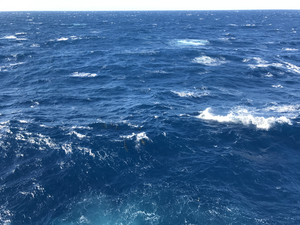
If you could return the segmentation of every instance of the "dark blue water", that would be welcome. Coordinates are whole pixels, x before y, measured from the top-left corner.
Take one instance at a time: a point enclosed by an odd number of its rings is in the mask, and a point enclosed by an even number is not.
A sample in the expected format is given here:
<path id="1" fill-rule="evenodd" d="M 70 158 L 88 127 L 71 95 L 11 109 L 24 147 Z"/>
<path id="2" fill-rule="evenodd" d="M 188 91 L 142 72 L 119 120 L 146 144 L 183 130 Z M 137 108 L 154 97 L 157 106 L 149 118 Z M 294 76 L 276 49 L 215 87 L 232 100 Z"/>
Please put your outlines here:
<path id="1" fill-rule="evenodd" d="M 300 224 L 300 11 L 207 11 L 169 12 L 0 12 L 0 224 L 39 224 L 62 225 L 85 224 L 136 224 L 209 224 L 213 225 L 234 224 Z"/>

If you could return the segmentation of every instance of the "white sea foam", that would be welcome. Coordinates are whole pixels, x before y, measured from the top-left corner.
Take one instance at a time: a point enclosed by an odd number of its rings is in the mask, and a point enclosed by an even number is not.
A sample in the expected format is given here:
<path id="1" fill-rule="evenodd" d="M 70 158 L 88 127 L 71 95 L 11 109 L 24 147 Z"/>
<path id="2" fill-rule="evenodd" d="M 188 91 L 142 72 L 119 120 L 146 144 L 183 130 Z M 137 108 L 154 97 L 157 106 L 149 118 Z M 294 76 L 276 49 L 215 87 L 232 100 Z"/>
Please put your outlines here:
<path id="1" fill-rule="evenodd" d="M 208 56 L 202 56 L 200 57 L 196 57 L 193 61 L 193 62 L 209 66 L 216 66 L 220 65 L 224 63 L 226 63 L 226 62 L 223 58 L 222 60 L 217 58 L 212 58 Z"/>
<path id="2" fill-rule="evenodd" d="M 145 132 L 140 132 L 142 133 L 138 133 L 136 136 L 136 139 L 138 142 L 142 139 L 150 140 L 147 136 Z"/>
<path id="3" fill-rule="evenodd" d="M 11 224 L 11 220 L 9 218 L 13 216 L 13 213 L 9 210 L 5 208 L 4 203 L 1 207 L 0 205 L 0 223 L 4 225 L 9 225 Z"/>
<path id="4" fill-rule="evenodd" d="M 39 150 L 46 150 L 46 146 L 47 146 L 52 149 L 59 149 L 59 147 L 54 143 L 50 137 L 45 136 L 41 134 L 34 134 L 26 132 L 21 132 L 23 133 L 17 133 L 15 139 L 18 140 L 25 141 L 32 144 L 36 144 L 39 146 Z"/>
<path id="5" fill-rule="evenodd" d="M 3 39 L 17 39 L 17 37 L 13 35 L 10 35 L 3 37 Z"/>
<path id="6" fill-rule="evenodd" d="M 90 222 L 87 218 L 82 215 L 79 220 L 79 223 L 82 224 L 89 224 Z"/>
<path id="7" fill-rule="evenodd" d="M 30 47 L 40 47 L 40 45 L 38 44 L 34 44 L 30 45 Z"/>
<path id="8" fill-rule="evenodd" d="M 252 69 L 259 68 L 263 68 L 271 66 L 279 68 L 285 68 L 290 71 L 294 73 L 296 73 L 300 74 L 300 67 L 288 62 L 276 63 L 270 63 L 258 57 L 254 57 L 252 60 L 255 60 L 256 62 L 256 64 L 249 64 L 249 65 Z M 243 60 L 243 62 L 247 62 L 250 61 L 251 59 L 246 59 L 248 60 Z"/>
<path id="9" fill-rule="evenodd" d="M 63 143 L 62 148 L 65 152 L 65 154 L 71 154 L 72 152 L 72 148 L 71 144 L 64 144 Z"/>
<path id="10" fill-rule="evenodd" d="M 57 41 L 65 41 L 69 39 L 70 38 L 62 37 L 60 38 L 58 38 Z"/>
<path id="11" fill-rule="evenodd" d="M 24 64 L 24 62 L 21 62 L 17 63 L 13 63 L 9 64 L 9 68 L 10 67 L 18 65 Z"/>
<path id="12" fill-rule="evenodd" d="M 197 46 L 201 46 L 209 44 L 209 41 L 205 40 L 195 39 L 179 39 L 181 40 L 177 40 L 177 43 L 180 45 L 184 45 Z"/>
<path id="13" fill-rule="evenodd" d="M 300 67 L 297 66 L 287 62 L 285 62 L 286 65 L 288 70 L 292 71 L 292 72 L 300 74 Z"/>
<path id="14" fill-rule="evenodd" d="M 94 128 L 87 126 L 72 126 L 72 129 L 84 129 L 91 130 Z"/>
<path id="15" fill-rule="evenodd" d="M 263 110 L 267 111 L 270 111 L 282 113 L 293 113 L 295 112 L 300 113 L 300 105 L 275 105 L 268 107 Z"/>
<path id="16" fill-rule="evenodd" d="M 177 95 L 181 97 L 195 97 L 195 98 L 197 97 L 201 97 L 209 95 L 209 93 L 207 92 L 200 93 L 185 91 L 180 92 L 174 91 L 170 91 Z"/>
<path id="17" fill-rule="evenodd" d="M 135 143 L 136 141 L 136 146 L 134 147 L 139 148 L 140 144 L 141 141 L 144 145 L 146 143 L 142 140 L 146 140 L 151 141 L 148 136 L 147 136 L 145 132 L 140 132 L 142 133 L 133 133 L 130 135 L 120 136 L 121 138 L 126 139 L 132 140 L 135 137 L 136 138 Z"/>
<path id="18" fill-rule="evenodd" d="M 137 135 L 134 133 L 130 134 L 132 135 L 126 135 L 120 136 L 121 138 L 126 139 L 131 139 L 135 136 Z"/>
<path id="19" fill-rule="evenodd" d="M 76 135 L 79 139 L 85 138 L 87 136 L 82 134 L 81 134 L 75 131 L 71 131 L 71 132 L 67 134 L 69 135 L 74 135 L 72 134 Z"/>
<path id="20" fill-rule="evenodd" d="M 15 33 L 15 35 L 24 35 L 28 33 L 25 32 L 17 32 L 19 33 Z"/>
<path id="21" fill-rule="evenodd" d="M 283 88 L 283 86 L 279 84 L 280 85 L 272 85 L 272 87 L 277 88 Z"/>
<path id="22" fill-rule="evenodd" d="M 92 153 L 91 149 L 83 147 L 79 147 L 77 148 L 85 154 L 88 154 L 93 157 L 95 157 L 95 155 L 96 154 Z"/>
<path id="23" fill-rule="evenodd" d="M 285 48 L 282 50 L 289 51 L 298 51 L 298 49 L 292 48 Z"/>
<path id="24" fill-rule="evenodd" d="M 219 38 L 219 40 L 221 40 L 225 42 L 228 42 L 229 40 L 229 38 Z"/>
<path id="25" fill-rule="evenodd" d="M 269 63 L 269 62 L 262 59 L 258 57 L 253 57 L 253 60 L 257 61 L 256 62 L 256 64 L 249 64 L 249 65 L 252 69 L 259 68 L 265 68 L 270 66 L 279 67 L 277 68 L 283 67 L 283 64 L 279 63 Z M 251 59 L 247 60 L 247 61 L 251 61 L 249 60 Z M 243 62 L 247 62 L 245 61 L 243 60 Z"/>
<path id="26" fill-rule="evenodd" d="M 95 77 L 98 75 L 95 73 L 89 73 L 79 72 L 75 72 L 71 75 L 69 76 L 74 77 Z"/>
<path id="27" fill-rule="evenodd" d="M 83 38 L 75 36 L 71 36 L 69 37 L 73 40 L 81 39 Z"/>
<path id="28" fill-rule="evenodd" d="M 279 123 L 286 123 L 290 125 L 292 125 L 291 120 L 284 116 L 278 117 L 267 117 L 267 118 L 260 116 L 254 116 L 246 109 L 241 108 L 237 108 L 236 110 L 230 112 L 226 115 L 225 116 L 221 115 L 215 115 L 211 112 L 211 108 L 208 108 L 201 112 L 200 115 L 196 117 L 205 120 L 211 120 L 216 121 L 222 123 L 240 123 L 244 125 L 249 125 L 251 124 L 255 126 L 259 129 L 269 130 L 274 124 Z"/>

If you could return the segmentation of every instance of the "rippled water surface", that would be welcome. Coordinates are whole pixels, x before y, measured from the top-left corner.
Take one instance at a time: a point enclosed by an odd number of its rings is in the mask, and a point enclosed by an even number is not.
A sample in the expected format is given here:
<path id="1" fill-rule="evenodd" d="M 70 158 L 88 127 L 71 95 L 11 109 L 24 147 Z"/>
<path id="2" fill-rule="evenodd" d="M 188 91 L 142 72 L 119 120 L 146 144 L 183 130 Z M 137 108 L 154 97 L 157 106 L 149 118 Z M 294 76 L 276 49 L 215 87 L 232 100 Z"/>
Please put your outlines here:
<path id="1" fill-rule="evenodd" d="M 300 224 L 300 35 L 300 11 L 168 11 L 162 12 L 0 12 L 0 223 L 6 225 L 25 224 L 48 224 L 52 225 L 95 224 L 180 224 Z"/>

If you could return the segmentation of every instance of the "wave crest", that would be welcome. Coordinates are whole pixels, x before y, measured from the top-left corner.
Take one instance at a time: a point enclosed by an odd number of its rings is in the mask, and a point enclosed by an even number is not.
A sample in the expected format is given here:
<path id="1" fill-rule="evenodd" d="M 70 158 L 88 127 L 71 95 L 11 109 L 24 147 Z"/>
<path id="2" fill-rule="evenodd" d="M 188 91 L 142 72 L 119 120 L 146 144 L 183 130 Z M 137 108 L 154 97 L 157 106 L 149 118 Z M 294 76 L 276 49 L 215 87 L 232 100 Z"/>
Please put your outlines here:
<path id="1" fill-rule="evenodd" d="M 236 112 L 232 112 L 232 111 L 228 114 L 224 116 L 220 115 L 215 115 L 211 113 L 212 109 L 211 108 L 207 108 L 198 116 L 196 117 L 205 120 L 211 120 L 223 123 L 241 123 L 244 125 L 249 125 L 251 124 L 255 126 L 259 129 L 269 130 L 274 124 L 279 123 L 286 123 L 290 125 L 292 125 L 291 120 L 285 117 L 286 116 L 276 117 L 270 117 L 266 118 L 261 116 L 254 116 L 245 109 L 241 109 Z"/>

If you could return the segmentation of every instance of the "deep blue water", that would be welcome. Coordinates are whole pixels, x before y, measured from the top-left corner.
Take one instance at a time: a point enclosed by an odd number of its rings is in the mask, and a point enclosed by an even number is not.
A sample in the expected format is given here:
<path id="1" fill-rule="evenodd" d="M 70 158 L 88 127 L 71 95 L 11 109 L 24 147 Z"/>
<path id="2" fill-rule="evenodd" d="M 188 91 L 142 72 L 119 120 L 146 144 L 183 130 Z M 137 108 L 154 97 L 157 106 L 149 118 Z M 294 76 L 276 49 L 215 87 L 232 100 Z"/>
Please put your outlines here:
<path id="1" fill-rule="evenodd" d="M 0 224 L 39 224 L 60 225 L 83 224 L 136 224 L 209 224 L 213 225 L 234 224 L 300 224 L 300 11 L 168 11 L 162 12 L 0 12 Z"/>

